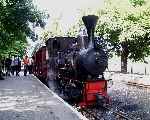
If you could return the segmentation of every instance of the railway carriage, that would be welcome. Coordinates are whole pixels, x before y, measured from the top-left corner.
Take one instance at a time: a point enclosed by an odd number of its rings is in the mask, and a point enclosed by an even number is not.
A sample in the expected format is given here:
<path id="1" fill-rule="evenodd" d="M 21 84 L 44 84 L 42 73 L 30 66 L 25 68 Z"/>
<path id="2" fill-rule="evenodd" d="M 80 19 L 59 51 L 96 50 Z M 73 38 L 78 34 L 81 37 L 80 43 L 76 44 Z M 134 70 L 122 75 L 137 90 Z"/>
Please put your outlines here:
<path id="1" fill-rule="evenodd" d="M 47 80 L 48 72 L 48 66 L 47 62 L 48 64 L 47 57 L 47 53 L 48 55 L 46 46 L 42 46 L 42 47 L 38 49 L 39 50 L 35 52 L 32 57 L 33 61 L 33 70 L 32 70 L 34 75 L 38 77 L 41 81 L 42 82 L 46 85 L 48 86 L 47 82 L 48 78 Z"/>

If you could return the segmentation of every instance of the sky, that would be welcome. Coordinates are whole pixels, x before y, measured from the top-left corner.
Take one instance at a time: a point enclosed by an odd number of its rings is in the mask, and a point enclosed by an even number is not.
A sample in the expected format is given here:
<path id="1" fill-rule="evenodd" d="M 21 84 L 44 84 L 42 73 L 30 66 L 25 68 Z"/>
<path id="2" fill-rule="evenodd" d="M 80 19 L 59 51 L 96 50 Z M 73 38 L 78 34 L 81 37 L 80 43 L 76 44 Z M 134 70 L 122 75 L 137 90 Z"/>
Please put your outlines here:
<path id="1" fill-rule="evenodd" d="M 92 8 L 90 9 L 94 10 L 102 6 L 103 6 L 103 0 L 33 0 L 36 5 L 41 9 L 47 10 L 48 14 L 49 12 L 50 17 L 48 21 L 48 23 L 46 27 L 50 27 L 51 25 L 52 18 L 53 19 L 59 17 L 61 17 L 61 24 L 65 31 L 70 25 L 71 25 L 75 23 L 76 20 L 79 13 L 79 9 L 85 9 Z"/>
<path id="2" fill-rule="evenodd" d="M 62 32 L 66 32 L 71 25 L 74 25 L 77 20 L 78 17 L 76 16 L 79 16 L 79 9 L 83 9 L 84 10 L 90 8 L 91 10 L 90 12 L 94 11 L 94 10 L 103 6 L 103 0 L 33 0 L 33 2 L 36 6 L 37 4 L 38 9 L 46 11 L 49 15 L 50 16 L 48 20 L 46 25 L 45 30 L 49 30 L 51 28 L 53 21 L 53 19 L 55 19 L 59 17 L 61 18 L 60 24 L 62 27 Z M 34 42 L 30 39 L 27 39 L 27 40 L 29 44 L 29 51 L 31 50 L 32 52 L 31 48 L 35 48 L 32 46 L 35 46 L 40 40 L 36 42 Z M 37 29 L 34 29 L 35 33 L 39 35 L 42 33 L 43 29 L 39 28 L 35 28 Z"/>

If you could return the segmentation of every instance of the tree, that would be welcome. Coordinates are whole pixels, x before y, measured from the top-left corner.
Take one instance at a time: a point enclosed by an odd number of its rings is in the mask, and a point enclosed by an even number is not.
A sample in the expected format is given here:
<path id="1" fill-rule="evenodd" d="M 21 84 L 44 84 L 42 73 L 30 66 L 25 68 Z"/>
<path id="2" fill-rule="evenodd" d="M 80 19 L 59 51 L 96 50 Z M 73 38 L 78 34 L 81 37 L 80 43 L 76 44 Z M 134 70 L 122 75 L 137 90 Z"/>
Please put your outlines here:
<path id="1" fill-rule="evenodd" d="M 79 32 L 81 28 L 85 28 L 85 26 L 82 20 L 82 17 L 90 14 L 94 12 L 93 11 L 91 8 L 84 9 L 86 8 L 82 9 L 83 8 L 79 9 L 78 10 L 79 15 L 75 17 L 77 17 L 77 18 L 76 22 L 71 26 L 69 28 L 66 34 L 66 35 L 70 37 L 74 37 L 80 34 L 79 33 Z"/>
<path id="2" fill-rule="evenodd" d="M 147 0 L 116 0 L 114 3 L 114 0 L 106 0 L 104 9 L 102 9 L 98 11 L 99 19 L 97 29 L 96 31 L 98 35 L 104 37 L 107 41 L 111 42 L 114 47 L 114 49 L 118 55 L 121 55 L 121 71 L 123 72 L 127 72 L 127 59 L 129 58 L 135 61 L 139 61 L 140 60 L 144 61 L 144 58 L 150 54 L 150 40 L 149 42 L 150 34 L 150 20 L 149 22 L 150 14 L 150 2 Z"/>
<path id="3" fill-rule="evenodd" d="M 150 55 L 150 5 L 150 1 L 148 0 L 104 0 L 105 2 L 104 7 L 101 8 L 94 14 L 99 16 L 99 20 L 96 27 L 96 34 L 99 36 L 103 37 L 109 44 L 111 48 L 111 51 L 115 52 L 117 55 L 121 56 L 121 71 L 123 72 L 127 72 L 127 62 L 128 58 L 134 61 L 144 61 L 144 58 Z M 69 36 L 73 36 L 76 32 L 82 24 L 83 25 L 82 21 L 79 21 L 78 24 L 69 29 L 68 34 Z M 87 15 L 88 12 L 89 14 L 91 10 L 84 11 L 82 10 L 80 15 L 79 20 L 81 20 L 83 15 Z"/>
<path id="4" fill-rule="evenodd" d="M 61 20 L 61 14 L 60 16 L 52 19 L 51 22 L 51 27 L 44 31 L 42 37 L 43 40 L 45 41 L 49 39 L 51 37 L 53 37 L 64 36 L 63 27 L 62 29 Z"/>
<path id="5" fill-rule="evenodd" d="M 44 19 L 48 17 L 45 13 L 40 11 L 33 5 L 32 0 L 0 0 L 0 64 L 3 57 L 8 57 L 8 55 L 13 54 L 11 55 L 18 54 L 21 56 L 23 55 L 25 46 L 27 42 L 26 41 L 27 37 L 33 38 L 33 32 L 30 28 L 29 24 L 33 24 L 36 26 L 44 27 L 45 23 L 44 24 Z M 1 65 L 0 67 L 0 79 L 1 77 Z"/>
<path id="6" fill-rule="evenodd" d="M 44 27 L 44 20 L 42 19 L 46 18 L 44 12 L 38 11 L 36 7 L 33 5 L 32 0 L 0 0 L 0 9 L 1 7 L 0 14 L 0 31 L 1 31 L 0 35 L 0 55 L 2 58 L 3 54 L 2 55 L 1 53 L 6 53 L 7 50 L 8 52 L 11 47 L 11 51 L 16 41 L 21 41 L 22 43 L 26 43 L 26 38 L 28 37 L 32 37 L 32 35 L 33 31 L 30 28 L 29 24 L 31 23 L 37 25 L 35 26 L 39 26 Z"/>
<path id="7" fill-rule="evenodd" d="M 84 23 L 82 21 L 82 17 L 79 17 L 79 18 L 74 25 L 71 26 L 68 30 L 66 34 L 66 35 L 70 37 L 74 37 L 79 35 L 79 29 L 84 26 Z"/>

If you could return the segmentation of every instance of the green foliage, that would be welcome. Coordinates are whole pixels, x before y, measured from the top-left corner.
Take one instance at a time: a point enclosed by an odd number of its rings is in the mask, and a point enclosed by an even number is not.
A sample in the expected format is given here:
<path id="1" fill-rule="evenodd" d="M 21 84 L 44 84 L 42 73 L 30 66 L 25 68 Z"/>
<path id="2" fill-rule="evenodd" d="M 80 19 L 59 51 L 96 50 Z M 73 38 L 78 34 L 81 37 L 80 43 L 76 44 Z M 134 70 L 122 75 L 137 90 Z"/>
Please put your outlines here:
<path id="1" fill-rule="evenodd" d="M 24 53 L 23 49 L 24 50 L 26 42 L 26 38 L 28 37 L 32 38 L 33 35 L 31 34 L 33 33 L 29 26 L 30 23 L 34 24 L 36 26 L 44 27 L 45 23 L 44 22 L 44 18 L 46 18 L 46 16 L 44 12 L 42 12 L 38 11 L 36 7 L 33 5 L 32 0 L 0 0 L 0 40 L 0 56 L 6 56 L 10 53 L 14 54 L 19 54 L 22 56 L 23 52 Z"/>
<path id="2" fill-rule="evenodd" d="M 67 32 L 67 36 L 72 37 L 76 37 L 79 33 L 79 28 L 80 28 L 85 25 L 84 24 L 82 21 L 82 18 L 80 18 L 78 22 L 72 26 L 71 26 Z"/>
<path id="3" fill-rule="evenodd" d="M 68 31 L 67 32 L 67 36 L 71 37 L 75 37 L 78 33 L 77 27 L 75 25 L 71 27 L 70 27 Z"/>
<path id="4" fill-rule="evenodd" d="M 136 7 L 137 6 L 142 6 L 145 2 L 145 0 L 128 0 L 130 1 L 132 5 Z"/>
<path id="5" fill-rule="evenodd" d="M 22 58 L 25 52 L 26 47 L 26 43 L 25 43 L 21 41 L 16 41 L 9 46 L 4 48 L 5 47 L 1 48 L 0 49 L 1 57 L 6 57 L 11 56 L 18 55 Z"/>
<path id="6" fill-rule="evenodd" d="M 114 0 L 106 0 L 106 3 L 104 9 L 99 11 L 98 13 L 99 15 L 99 19 L 98 24 L 96 29 L 97 34 L 103 37 L 110 42 L 115 46 L 120 46 L 121 48 L 122 43 L 126 43 L 128 48 L 128 53 L 127 53 L 129 58 L 136 61 L 143 60 L 145 59 L 143 58 L 149 55 L 150 55 L 150 44 L 149 40 L 150 34 L 150 2 L 145 0 L 143 3 L 136 7 L 127 0 L 116 0 L 114 4 Z M 131 1 L 135 3 L 138 4 L 140 3 L 138 1 Z M 118 50 L 121 52 L 123 48 Z M 118 7 L 118 3 L 120 3 L 119 5 Z"/>
<path id="7" fill-rule="evenodd" d="M 120 56 L 122 52 L 124 48 L 123 48 L 122 44 L 125 43 L 127 48 L 127 52 L 128 58 L 129 58 L 135 61 L 144 60 L 144 58 L 150 55 L 150 5 L 150 1 L 148 0 L 105 0 L 104 5 L 104 6 L 98 9 L 96 13 L 94 14 L 99 16 L 99 19 L 96 28 L 96 33 L 97 35 L 102 37 L 109 42 L 110 42 L 113 47 L 112 51 L 115 51 Z M 87 13 L 90 13 L 88 9 L 87 11 L 81 11 L 81 15 L 79 17 L 80 21 L 76 22 L 79 24 L 75 24 L 72 28 L 70 28 L 68 32 L 68 36 L 74 36 L 77 32 L 77 31 L 83 24 L 82 20 L 81 20 L 83 15 L 87 15 Z"/>
<path id="8" fill-rule="evenodd" d="M 59 18 L 55 18 L 51 20 L 52 22 L 52 26 L 48 29 L 43 32 L 42 39 L 45 41 L 49 39 L 47 38 L 53 37 L 64 36 L 63 29 L 60 23 L 61 19 L 61 17 L 57 17 Z"/>

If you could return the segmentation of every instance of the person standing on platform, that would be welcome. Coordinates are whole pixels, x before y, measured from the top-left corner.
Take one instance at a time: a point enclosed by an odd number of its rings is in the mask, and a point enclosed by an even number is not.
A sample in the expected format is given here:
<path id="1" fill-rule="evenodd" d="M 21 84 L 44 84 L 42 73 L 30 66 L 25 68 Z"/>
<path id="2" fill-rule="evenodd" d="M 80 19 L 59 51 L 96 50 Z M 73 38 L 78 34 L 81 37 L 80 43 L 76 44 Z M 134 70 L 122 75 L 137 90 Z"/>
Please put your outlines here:
<path id="1" fill-rule="evenodd" d="M 2 69 L 2 62 L 0 60 L 0 80 L 4 80 Z"/>
<path id="2" fill-rule="evenodd" d="M 14 63 L 16 74 L 16 76 L 19 76 L 19 70 L 20 72 L 19 67 L 20 59 L 19 56 L 15 57 L 14 62 Z"/>
<path id="3" fill-rule="evenodd" d="M 21 59 L 19 58 L 18 70 L 19 73 L 21 70 Z"/>
<path id="4" fill-rule="evenodd" d="M 11 65 L 11 74 L 14 75 L 15 70 L 15 66 L 14 61 L 15 57 L 13 55 Z"/>
<path id="5" fill-rule="evenodd" d="M 24 70 L 24 76 L 28 75 L 27 74 L 27 72 L 29 68 L 29 59 L 27 55 L 23 58 Z"/>
<path id="6" fill-rule="evenodd" d="M 11 63 L 12 61 L 10 57 L 8 58 L 6 58 L 5 63 L 6 72 L 6 76 L 10 76 L 11 68 Z"/>
<path id="7" fill-rule="evenodd" d="M 28 71 L 29 69 L 29 74 L 32 74 L 33 68 L 33 59 L 31 57 L 29 60 Z"/>
<path id="8" fill-rule="evenodd" d="M 7 59 L 3 58 L 2 57 L 1 63 L 2 75 L 6 75 L 4 73 L 6 72 L 6 68 L 5 61 Z"/>

